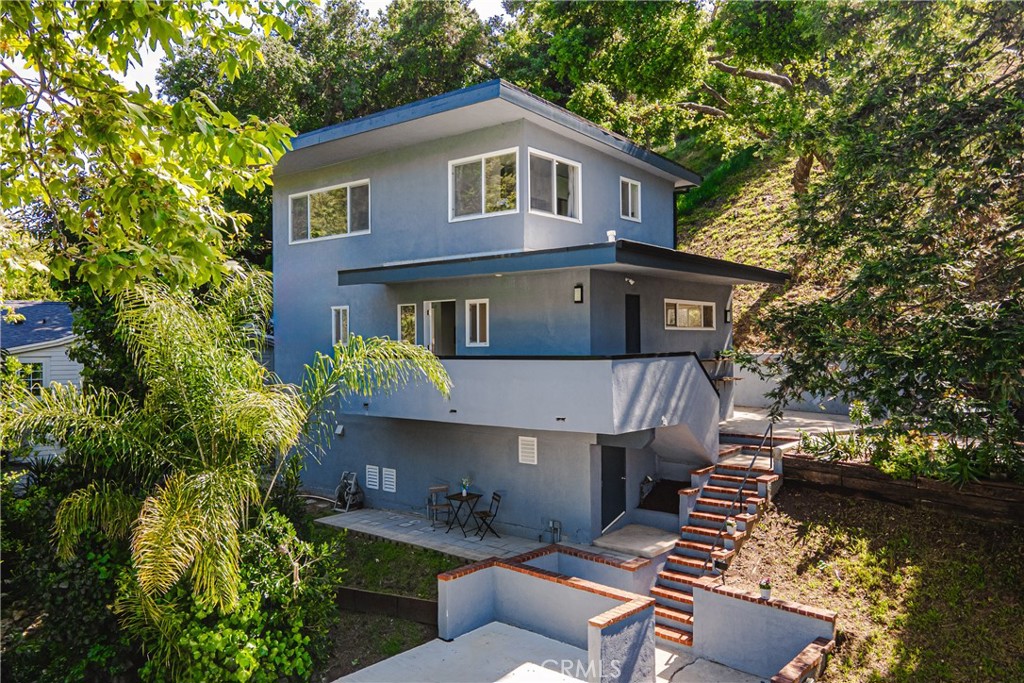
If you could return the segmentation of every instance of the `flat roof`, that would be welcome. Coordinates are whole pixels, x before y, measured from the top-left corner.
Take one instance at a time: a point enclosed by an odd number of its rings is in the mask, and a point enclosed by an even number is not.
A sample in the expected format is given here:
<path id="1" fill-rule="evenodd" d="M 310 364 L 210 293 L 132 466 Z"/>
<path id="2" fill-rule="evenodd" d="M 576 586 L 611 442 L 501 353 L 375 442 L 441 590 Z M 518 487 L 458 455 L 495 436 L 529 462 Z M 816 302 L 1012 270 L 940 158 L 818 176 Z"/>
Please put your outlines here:
<path id="1" fill-rule="evenodd" d="M 276 168 L 285 172 L 299 171 L 357 158 L 400 145 L 405 146 L 526 118 L 610 153 L 624 156 L 641 163 L 657 174 L 675 181 L 676 188 L 698 185 L 702 179 L 698 174 L 618 134 L 601 127 L 565 109 L 501 79 L 490 81 L 298 135 L 292 141 L 292 150 L 284 155 Z M 342 140 L 349 141 L 343 146 L 332 144 Z M 419 130 L 411 130 L 414 123 Z"/>
<path id="2" fill-rule="evenodd" d="M 531 251 L 508 252 L 416 261 L 378 267 L 338 271 L 338 286 L 362 284 L 395 284 L 419 281 L 574 268 L 589 268 L 721 284 L 749 284 L 753 283 L 784 284 L 790 276 L 782 272 L 688 253 L 635 241 L 621 239 L 617 241 Z"/>

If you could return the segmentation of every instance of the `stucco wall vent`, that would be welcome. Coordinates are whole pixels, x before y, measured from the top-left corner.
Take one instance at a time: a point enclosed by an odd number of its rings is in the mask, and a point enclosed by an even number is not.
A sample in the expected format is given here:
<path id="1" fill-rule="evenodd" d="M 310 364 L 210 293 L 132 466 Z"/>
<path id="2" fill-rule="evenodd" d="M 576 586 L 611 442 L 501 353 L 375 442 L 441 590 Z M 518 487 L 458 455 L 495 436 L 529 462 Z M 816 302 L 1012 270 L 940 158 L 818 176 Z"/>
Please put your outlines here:
<path id="1" fill-rule="evenodd" d="M 365 484 L 367 489 L 371 489 L 375 490 L 379 488 L 379 467 L 375 465 L 367 465 L 366 468 Z"/>
<path id="2" fill-rule="evenodd" d="M 534 437 L 526 437 L 520 436 L 518 439 L 518 451 L 519 463 L 533 465 L 537 465 L 537 439 Z"/>
<path id="3" fill-rule="evenodd" d="M 397 484 L 397 474 L 395 469 L 391 468 L 382 468 L 382 491 L 390 493 L 395 493 Z"/>

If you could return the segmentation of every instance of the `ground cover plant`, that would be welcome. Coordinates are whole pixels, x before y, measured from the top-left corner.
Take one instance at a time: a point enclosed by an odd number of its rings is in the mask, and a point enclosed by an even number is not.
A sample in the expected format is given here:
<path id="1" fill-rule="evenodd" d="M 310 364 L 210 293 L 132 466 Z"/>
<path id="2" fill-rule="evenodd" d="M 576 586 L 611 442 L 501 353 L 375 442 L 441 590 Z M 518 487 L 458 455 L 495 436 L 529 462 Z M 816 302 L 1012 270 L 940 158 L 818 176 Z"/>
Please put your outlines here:
<path id="1" fill-rule="evenodd" d="M 995 525 L 940 513 L 787 485 L 759 522 L 727 575 L 727 582 L 755 592 L 760 577 L 771 576 L 774 596 L 838 611 L 838 646 L 827 668 L 826 679 L 835 683 L 977 681 L 1001 682 L 1024 679 L 1024 624 L 1019 617 L 1024 609 L 1024 527 Z"/>

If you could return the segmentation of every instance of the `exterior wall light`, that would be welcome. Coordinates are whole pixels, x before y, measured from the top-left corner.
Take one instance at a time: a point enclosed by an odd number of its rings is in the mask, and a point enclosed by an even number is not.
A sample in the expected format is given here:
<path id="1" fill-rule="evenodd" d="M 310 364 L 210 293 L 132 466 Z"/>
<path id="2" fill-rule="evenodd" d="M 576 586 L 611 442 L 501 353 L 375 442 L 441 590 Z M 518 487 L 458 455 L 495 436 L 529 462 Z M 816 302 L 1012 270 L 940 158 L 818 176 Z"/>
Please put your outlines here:
<path id="1" fill-rule="evenodd" d="M 573 289 L 573 299 L 574 303 L 579 304 L 584 303 L 584 289 L 582 284 L 576 284 Z"/>
<path id="2" fill-rule="evenodd" d="M 724 309 L 724 323 L 732 323 L 732 310 L 731 306 Z"/>

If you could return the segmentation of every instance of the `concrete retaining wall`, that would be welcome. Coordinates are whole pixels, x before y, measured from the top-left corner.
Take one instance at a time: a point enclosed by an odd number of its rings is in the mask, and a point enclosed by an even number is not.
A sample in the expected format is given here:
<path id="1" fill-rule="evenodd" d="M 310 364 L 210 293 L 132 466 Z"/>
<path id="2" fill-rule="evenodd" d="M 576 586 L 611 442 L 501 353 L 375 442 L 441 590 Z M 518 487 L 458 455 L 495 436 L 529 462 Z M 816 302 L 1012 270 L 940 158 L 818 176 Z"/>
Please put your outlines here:
<path id="1" fill-rule="evenodd" d="M 708 579 L 703 587 L 695 586 L 693 592 L 694 631 L 693 636 L 693 654 L 757 676 L 769 678 L 777 673 L 812 642 L 819 638 L 830 641 L 834 639 L 836 613 L 778 599 L 764 600 L 753 595 L 727 586 L 718 585 L 714 579 Z"/>
<path id="2" fill-rule="evenodd" d="M 767 407 L 771 405 L 771 400 L 766 398 L 766 394 L 777 387 L 777 381 L 761 379 L 755 372 L 736 365 L 735 370 L 736 381 L 731 398 L 734 406 L 759 407 Z M 789 404 L 786 410 L 843 415 L 849 415 L 849 404 L 835 398 L 816 396 L 804 393 L 801 401 Z M 778 358 L 777 354 L 759 354 L 759 359 L 769 359 Z"/>

